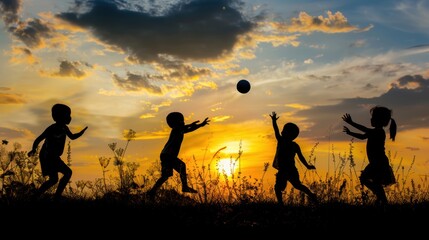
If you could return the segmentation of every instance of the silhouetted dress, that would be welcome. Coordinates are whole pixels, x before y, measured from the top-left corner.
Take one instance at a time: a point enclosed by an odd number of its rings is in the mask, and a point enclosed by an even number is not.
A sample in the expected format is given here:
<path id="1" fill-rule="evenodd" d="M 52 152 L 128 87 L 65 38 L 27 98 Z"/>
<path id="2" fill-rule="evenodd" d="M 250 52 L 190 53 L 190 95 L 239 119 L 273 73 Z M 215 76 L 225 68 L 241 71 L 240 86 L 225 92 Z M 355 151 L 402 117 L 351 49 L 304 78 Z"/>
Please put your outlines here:
<path id="1" fill-rule="evenodd" d="M 375 128 L 373 129 L 369 129 L 366 133 L 368 137 L 367 140 L 366 150 L 369 164 L 366 166 L 362 172 L 361 177 L 363 177 L 371 180 L 375 183 L 381 184 L 387 186 L 396 183 L 396 180 L 392 169 L 389 163 L 389 160 L 385 153 L 385 142 L 386 136 L 385 131 L 381 128 Z"/>

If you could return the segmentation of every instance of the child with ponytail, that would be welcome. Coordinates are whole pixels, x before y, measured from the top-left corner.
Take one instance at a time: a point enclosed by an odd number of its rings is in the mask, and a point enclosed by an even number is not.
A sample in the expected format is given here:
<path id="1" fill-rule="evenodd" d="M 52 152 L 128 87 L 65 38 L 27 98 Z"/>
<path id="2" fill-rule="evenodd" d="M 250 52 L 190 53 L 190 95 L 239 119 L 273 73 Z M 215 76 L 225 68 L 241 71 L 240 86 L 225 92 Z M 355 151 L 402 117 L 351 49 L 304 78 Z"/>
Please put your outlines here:
<path id="1" fill-rule="evenodd" d="M 348 127 L 344 126 L 342 131 L 351 136 L 363 140 L 367 138 L 366 151 L 369 164 L 365 167 L 360 176 L 360 181 L 363 186 L 365 186 L 375 194 L 377 198 L 375 204 L 384 205 L 388 203 L 388 201 L 383 187 L 396 183 L 396 180 L 389 162 L 389 160 L 385 152 L 385 143 L 386 135 L 384 129 L 390 122 L 390 139 L 394 142 L 396 135 L 396 123 L 392 116 L 392 110 L 389 109 L 383 106 L 375 106 L 370 110 L 371 118 L 371 126 L 374 128 L 368 128 L 359 124 L 354 122 L 348 113 L 342 116 L 343 120 L 355 128 L 363 132 L 364 133 L 358 133 L 350 131 Z"/>

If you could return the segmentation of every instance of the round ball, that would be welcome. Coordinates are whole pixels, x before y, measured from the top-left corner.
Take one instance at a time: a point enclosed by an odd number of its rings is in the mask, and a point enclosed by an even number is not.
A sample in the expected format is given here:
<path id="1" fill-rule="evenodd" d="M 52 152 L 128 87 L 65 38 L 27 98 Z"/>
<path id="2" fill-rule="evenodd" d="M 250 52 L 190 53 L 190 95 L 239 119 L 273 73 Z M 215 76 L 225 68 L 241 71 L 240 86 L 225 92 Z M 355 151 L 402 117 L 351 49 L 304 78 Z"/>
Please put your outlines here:
<path id="1" fill-rule="evenodd" d="M 237 91 L 238 91 L 243 94 L 244 94 L 250 91 L 251 87 L 250 82 L 248 80 L 242 79 L 237 82 L 237 87 L 236 85 Z"/>

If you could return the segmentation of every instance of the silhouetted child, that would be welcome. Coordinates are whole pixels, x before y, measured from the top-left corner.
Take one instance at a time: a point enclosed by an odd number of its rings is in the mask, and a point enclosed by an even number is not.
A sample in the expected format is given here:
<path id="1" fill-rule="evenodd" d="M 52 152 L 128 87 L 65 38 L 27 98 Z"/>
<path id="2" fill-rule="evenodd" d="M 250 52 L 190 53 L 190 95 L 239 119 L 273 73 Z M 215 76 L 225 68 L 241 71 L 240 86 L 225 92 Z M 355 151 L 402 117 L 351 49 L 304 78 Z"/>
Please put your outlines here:
<path id="1" fill-rule="evenodd" d="M 396 122 L 391 118 L 392 114 L 391 110 L 382 106 L 375 106 L 370 110 L 371 116 L 371 126 L 374 128 L 368 128 L 359 124 L 354 122 L 349 114 L 342 115 L 342 119 L 347 123 L 364 133 L 359 133 L 351 132 L 345 125 L 342 130 L 349 135 L 362 140 L 367 138 L 366 151 L 369 164 L 365 167 L 360 176 L 360 182 L 375 194 L 377 198 L 376 203 L 379 204 L 386 204 L 388 201 L 383 187 L 396 183 L 396 180 L 389 162 L 389 160 L 385 153 L 385 143 L 386 135 L 384 129 L 390 122 L 390 137 L 394 142 L 396 134 Z"/>
<path id="2" fill-rule="evenodd" d="M 86 127 L 78 133 L 73 134 L 69 129 L 67 125 L 71 122 L 71 109 L 67 106 L 63 104 L 55 104 L 51 110 L 53 119 L 55 123 L 46 128 L 44 132 L 40 136 L 36 138 L 33 144 L 32 149 L 28 154 L 28 156 L 32 156 L 36 153 L 39 143 L 44 140 L 42 147 L 39 154 L 40 163 L 43 176 L 49 176 L 48 180 L 44 182 L 36 192 L 34 197 L 37 198 L 57 183 L 59 179 L 58 173 L 62 173 L 62 177 L 57 187 L 54 197 L 56 199 L 60 198 L 64 190 L 72 175 L 72 170 L 61 158 L 65 145 L 66 137 L 68 137 L 72 140 L 79 138 L 84 133 L 88 127 Z"/>
<path id="3" fill-rule="evenodd" d="M 277 200 L 279 204 L 283 204 L 282 193 L 286 188 L 288 180 L 292 185 L 293 187 L 305 193 L 313 203 L 317 203 L 317 197 L 312 191 L 301 182 L 298 170 L 295 165 L 295 156 L 297 155 L 299 159 L 307 169 L 315 169 L 315 166 L 308 164 L 308 163 L 302 153 L 299 145 L 294 140 L 299 134 L 299 129 L 297 125 L 289 122 L 285 124 L 280 135 L 277 123 L 278 118 L 276 112 L 272 112 L 271 118 L 274 131 L 277 142 L 277 147 L 274 161 L 273 162 L 273 167 L 277 169 L 275 185 L 274 188 Z"/>
<path id="4" fill-rule="evenodd" d="M 193 131 L 208 124 L 210 119 L 206 118 L 203 122 L 196 121 L 190 124 L 185 124 L 183 114 L 179 112 L 172 112 L 167 115 L 166 120 L 168 125 L 171 129 L 170 135 L 168 140 L 161 152 L 160 156 L 161 166 L 161 176 L 156 182 L 152 188 L 148 192 L 148 196 L 153 199 L 155 197 L 156 191 L 160 188 L 163 183 L 167 181 L 169 177 L 173 176 L 173 170 L 176 170 L 180 175 L 181 182 L 182 186 L 182 192 L 196 193 L 197 191 L 188 186 L 187 179 L 186 165 L 178 156 L 185 133 L 188 133 Z"/>

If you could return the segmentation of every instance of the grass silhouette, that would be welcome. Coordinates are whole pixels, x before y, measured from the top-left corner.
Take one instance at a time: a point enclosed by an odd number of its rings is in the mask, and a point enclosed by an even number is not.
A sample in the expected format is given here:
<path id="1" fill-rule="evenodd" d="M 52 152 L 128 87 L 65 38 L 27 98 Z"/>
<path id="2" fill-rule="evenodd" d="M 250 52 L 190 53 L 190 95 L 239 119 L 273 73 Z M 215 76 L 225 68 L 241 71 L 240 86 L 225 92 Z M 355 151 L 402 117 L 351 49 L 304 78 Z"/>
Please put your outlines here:
<path id="1" fill-rule="evenodd" d="M 418 184 L 410 176 L 412 165 L 407 170 L 402 166 L 403 158 L 394 168 L 398 183 L 386 190 L 390 205 L 382 207 L 374 205 L 374 196 L 367 190 L 361 187 L 357 180 L 360 170 L 355 163 L 352 141 L 346 154 L 335 154 L 332 150 L 333 174 L 324 176 L 303 171 L 302 180 L 320 199 L 320 204 L 315 205 L 307 201 L 304 194 L 291 188 L 285 192 L 285 206 L 278 206 L 270 186 L 263 186 L 263 179 L 269 167 L 268 163 L 264 163 L 262 178 L 258 179 L 243 175 L 240 171 L 229 176 L 219 170 L 220 152 L 225 148 L 219 148 L 208 161 L 193 158 L 188 173 L 190 181 L 199 192 L 195 194 L 185 194 L 179 191 L 181 186 L 179 176 L 175 175 L 163 185 L 155 199 L 151 200 L 146 197 L 146 192 L 157 178 L 156 174 L 160 168 L 159 163 L 154 163 L 147 171 L 145 175 L 136 175 L 137 164 L 124 161 L 125 150 L 115 143 L 108 146 L 114 154 L 114 158 L 104 157 L 99 158 L 103 178 L 92 181 L 79 180 L 68 184 L 61 201 L 54 201 L 52 190 L 36 201 L 28 198 L 43 181 L 38 162 L 37 156 L 28 157 L 27 152 L 22 150 L 20 143 L 14 143 L 10 150 L 8 144 L 4 142 L 0 147 L 0 212 L 3 224 L 6 219 L 8 223 L 42 215 L 50 220 L 53 226 L 60 224 L 54 220 L 67 215 L 67 219 L 78 218 L 81 224 L 90 224 L 94 221 L 103 221 L 116 215 L 115 219 L 108 223 L 118 227 L 143 226 L 147 227 L 165 225 L 181 228 L 230 230 L 235 229 L 270 230 L 281 233 L 281 229 L 292 232 L 320 235 L 342 231 L 355 231 L 363 227 L 363 232 L 374 231 L 387 235 L 381 227 L 407 232 L 408 236 L 418 232 L 424 232 L 425 219 L 429 213 L 428 188 L 427 179 L 422 179 Z M 111 161 L 119 174 L 114 179 L 107 179 L 105 173 Z M 242 155 L 241 147 L 236 156 L 230 158 L 231 166 L 236 167 Z M 316 143 L 307 159 L 315 164 L 317 145 Z M 126 147 L 133 138 L 132 129 L 127 138 Z M 138 218 L 137 222 L 129 220 L 130 215 Z M 72 224 L 71 220 L 63 220 L 62 224 Z M 396 157 L 389 154 L 389 158 L 396 161 Z M 72 159 L 67 158 L 70 165 Z"/>

